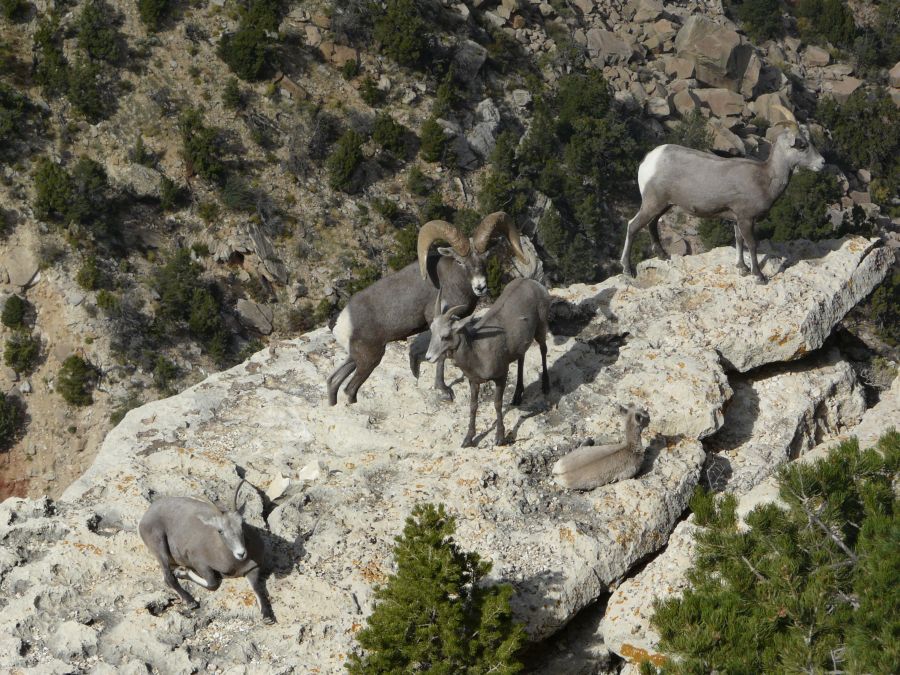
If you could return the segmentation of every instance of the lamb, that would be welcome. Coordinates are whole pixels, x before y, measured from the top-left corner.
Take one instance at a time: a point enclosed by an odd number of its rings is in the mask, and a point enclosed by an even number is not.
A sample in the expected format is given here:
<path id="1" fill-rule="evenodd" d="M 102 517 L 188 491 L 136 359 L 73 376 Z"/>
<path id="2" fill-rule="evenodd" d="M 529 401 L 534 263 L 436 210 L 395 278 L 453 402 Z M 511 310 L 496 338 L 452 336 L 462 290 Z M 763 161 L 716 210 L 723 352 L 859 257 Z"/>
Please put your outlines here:
<path id="1" fill-rule="evenodd" d="M 589 490 L 616 481 L 631 478 L 636 474 L 643 462 L 645 451 L 641 441 L 641 433 L 649 424 L 649 417 L 645 410 L 630 404 L 628 407 L 618 406 L 625 417 L 625 441 L 617 444 L 598 446 L 583 446 L 561 458 L 554 464 L 552 471 L 558 483 L 567 488 L 579 490 Z"/>
<path id="2" fill-rule="evenodd" d="M 139 533 L 145 544 L 159 561 L 166 584 L 177 592 L 182 601 L 193 610 L 200 605 L 180 584 L 177 579 L 188 579 L 210 590 L 216 590 L 220 585 L 223 577 L 246 577 L 266 624 L 275 623 L 275 618 L 265 590 L 260 571 L 264 561 L 264 546 L 256 532 L 245 525 L 242 518 L 243 506 L 237 508 L 237 497 L 243 481 L 235 489 L 232 510 L 221 509 L 209 502 L 183 497 L 163 497 L 152 504 L 139 523 Z"/>
<path id="3" fill-rule="evenodd" d="M 546 357 L 547 351 L 546 342 L 550 296 L 546 289 L 537 281 L 519 278 L 509 283 L 495 303 L 484 316 L 474 323 L 463 319 L 466 306 L 458 306 L 447 309 L 439 292 L 433 311 L 435 317 L 431 324 L 431 338 L 425 358 L 433 363 L 449 356 L 468 378 L 470 389 L 470 413 L 469 426 L 461 447 L 472 446 L 475 433 L 475 420 L 481 383 L 491 380 L 495 383 L 494 403 L 497 417 L 495 443 L 502 446 L 507 442 L 503 422 L 502 404 L 510 363 L 518 361 L 517 381 L 512 402 L 515 406 L 520 403 L 524 392 L 523 381 L 524 356 L 534 339 L 539 344 L 542 362 L 542 393 L 549 393 L 549 379 Z"/>
<path id="4" fill-rule="evenodd" d="M 333 329 L 334 337 L 350 356 L 328 376 L 327 385 L 330 406 L 336 405 L 338 389 L 344 380 L 355 371 L 345 390 L 350 404 L 356 403 L 358 390 L 382 359 L 387 343 L 403 339 L 425 330 L 433 319 L 432 309 L 440 288 L 445 299 L 457 307 L 461 317 L 471 314 L 480 298 L 488 291 L 485 268 L 491 237 L 496 234 L 504 235 L 518 258 L 523 261 L 527 259 L 521 247 L 519 232 L 512 218 L 503 212 L 496 212 L 483 219 L 470 239 L 456 226 L 441 220 L 430 221 L 420 229 L 417 245 L 418 261 L 391 275 L 385 277 L 353 296 L 340 314 Z M 445 400 L 453 400 L 453 392 L 444 382 L 444 359 L 438 363 L 434 386 Z M 450 248 L 438 248 L 438 256 L 429 256 L 430 245 L 439 240 L 448 241 Z M 419 358 L 411 353 L 410 365 L 414 375 L 418 377 Z"/>
<path id="5" fill-rule="evenodd" d="M 776 106 L 787 118 L 788 129 L 778 136 L 767 160 L 763 162 L 744 158 L 726 158 L 676 145 L 661 145 L 646 155 L 638 170 L 638 183 L 642 198 L 641 210 L 629 221 L 621 262 L 625 274 L 635 276 L 629 261 L 634 235 L 648 225 L 654 250 L 658 258 L 669 259 L 660 242 L 657 223 L 660 217 L 674 205 L 696 216 L 705 217 L 721 216 L 736 221 L 734 226 L 737 252 L 736 265 L 741 276 L 748 273 L 743 257 L 744 242 L 750 251 L 751 272 L 759 284 L 767 283 L 766 277 L 760 272 L 756 252 L 757 245 L 753 229 L 755 220 L 765 215 L 787 186 L 791 174 L 798 166 L 820 171 L 825 162 L 800 129 L 791 113 L 784 107 Z"/>

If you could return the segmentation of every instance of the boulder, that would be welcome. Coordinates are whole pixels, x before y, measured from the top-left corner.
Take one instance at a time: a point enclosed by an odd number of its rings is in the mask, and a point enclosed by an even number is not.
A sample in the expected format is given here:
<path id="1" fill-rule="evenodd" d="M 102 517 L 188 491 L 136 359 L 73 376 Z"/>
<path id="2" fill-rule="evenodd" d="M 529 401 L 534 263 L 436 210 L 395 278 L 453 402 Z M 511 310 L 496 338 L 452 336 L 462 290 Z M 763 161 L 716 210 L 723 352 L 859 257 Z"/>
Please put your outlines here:
<path id="1" fill-rule="evenodd" d="M 741 41 L 740 37 L 735 31 L 715 23 L 699 14 L 695 14 L 688 18 L 675 38 L 675 45 L 678 56 L 692 62 L 696 70 L 696 78 L 701 82 L 712 87 L 724 87 L 737 92 L 740 88 L 742 79 L 753 49 Z"/>
<path id="2" fill-rule="evenodd" d="M 650 97 L 647 102 L 647 112 L 654 117 L 663 118 L 667 117 L 672 113 L 668 102 L 666 98 L 658 97 Z"/>
<path id="3" fill-rule="evenodd" d="M 709 119 L 709 126 L 713 133 L 713 138 L 712 149 L 724 153 L 734 156 L 742 156 L 746 154 L 746 149 L 742 139 L 732 132 L 729 126 L 725 121 L 714 117 Z"/>
<path id="4" fill-rule="evenodd" d="M 896 88 L 900 88 L 900 62 L 898 62 L 890 69 L 889 74 L 889 80 L 890 86 Z"/>
<path id="5" fill-rule="evenodd" d="M 636 23 L 642 23 L 654 21 L 664 14 L 664 10 L 663 3 L 658 0 L 634 0 L 628 7 L 635 12 L 632 20 Z"/>
<path id="6" fill-rule="evenodd" d="M 742 77 L 740 88 L 740 92 L 745 99 L 752 99 L 758 90 L 764 85 L 761 81 L 764 63 L 755 52 L 750 55 Z"/>
<path id="7" fill-rule="evenodd" d="M 595 8 L 595 0 L 574 0 L 574 3 L 585 16 L 591 13 Z"/>
<path id="8" fill-rule="evenodd" d="M 109 164 L 106 168 L 110 182 L 115 186 L 128 191 L 136 197 L 145 198 L 158 198 L 160 194 L 160 187 L 162 176 L 160 172 L 150 167 L 134 163 L 126 164 Z"/>
<path id="9" fill-rule="evenodd" d="M 822 67 L 827 66 L 830 62 L 830 55 L 824 48 L 814 46 L 807 47 L 802 56 L 802 60 L 807 66 L 814 67 Z"/>
<path id="10" fill-rule="evenodd" d="M 833 98 L 840 103 L 844 103 L 859 87 L 863 85 L 863 81 L 853 77 L 847 77 L 841 80 L 828 83 L 828 90 Z"/>
<path id="11" fill-rule="evenodd" d="M 5 268 L 8 275 L 9 284 L 23 289 L 32 285 L 39 276 L 39 262 L 36 254 L 30 247 L 22 245 L 12 246 L 10 251 L 0 260 L 0 268 Z"/>
<path id="12" fill-rule="evenodd" d="M 52 654 L 63 660 L 76 659 L 92 656 L 96 653 L 98 639 L 96 631 L 90 627 L 74 621 L 65 621 L 60 623 L 47 642 Z"/>
<path id="13" fill-rule="evenodd" d="M 453 57 L 453 62 L 455 75 L 463 81 L 469 82 L 476 77 L 487 58 L 487 49 L 472 40 L 467 39 L 460 42 Z"/>
<path id="14" fill-rule="evenodd" d="M 700 100 L 694 94 L 692 90 L 688 89 L 683 89 L 672 96 L 672 104 L 680 116 L 684 117 L 700 107 Z"/>
<path id="15" fill-rule="evenodd" d="M 671 56 L 665 58 L 665 72 L 668 76 L 680 79 L 688 79 L 694 77 L 694 62 L 688 59 Z"/>
<path id="16" fill-rule="evenodd" d="M 468 144 L 474 152 L 483 159 L 487 159 L 493 150 L 496 143 L 496 134 L 499 128 L 501 117 L 500 112 L 492 100 L 488 98 L 483 100 L 476 105 L 475 114 L 476 124 L 466 137 Z"/>
<path id="17" fill-rule="evenodd" d="M 0 669 L 50 665 L 48 639 L 66 619 L 103 624 L 95 660 L 117 669 L 137 660 L 160 672 L 225 671 L 253 662 L 259 670 L 339 672 L 373 603 L 373 587 L 392 571 L 391 545 L 415 503 L 443 502 L 458 519 L 458 544 L 492 561 L 492 579 L 514 586 L 513 610 L 534 640 L 552 634 L 667 540 L 698 481 L 705 456 L 700 440 L 720 430 L 732 391 L 725 368 L 745 371 L 775 361 L 791 360 L 820 347 L 834 325 L 888 273 L 893 256 L 875 240 L 852 237 L 837 241 L 763 246 L 767 287 L 734 273 L 732 248 L 639 264 L 637 280 L 614 275 L 600 284 L 555 289 L 548 354 L 552 392 L 544 398 L 537 383 L 540 356 L 535 348 L 525 356 L 526 388 L 523 403 L 505 411 L 511 445 L 491 447 L 493 412 L 487 392 L 477 416 L 479 448 L 459 449 L 466 418 L 465 400 L 447 406 L 433 394 L 431 371 L 417 381 L 409 373 L 409 350 L 419 343 L 392 343 L 353 405 L 327 406 L 324 380 L 345 355 L 324 327 L 290 341 L 275 341 L 244 363 L 214 375 L 179 394 L 133 409 L 107 436 L 90 469 L 67 489 L 57 504 L 12 498 L 0 504 L 0 543 L 16 557 L 7 565 L 0 553 L 0 590 L 6 602 L 0 615 L 0 635 L 31 635 L 28 655 L 0 653 Z M 212 498 L 230 493 L 241 474 L 255 489 L 245 489 L 247 522 L 261 530 L 277 570 L 266 582 L 279 623 L 265 627 L 244 581 L 226 579 L 218 591 L 199 595 L 200 609 L 182 613 L 172 606 L 153 559 L 133 530 L 155 494 L 189 494 Z M 549 476 L 554 461 L 588 436 L 603 442 L 622 436 L 616 406 L 623 401 L 646 406 L 652 421 L 644 437 L 649 449 L 643 469 L 633 478 L 584 493 L 558 489 Z M 274 480 L 280 503 L 263 507 L 262 493 Z M 458 371 L 449 364 L 448 379 L 459 393 Z"/>
<path id="18" fill-rule="evenodd" d="M 591 28 L 587 33 L 587 45 L 589 54 L 606 65 L 622 62 L 628 62 L 634 54 L 634 48 L 614 32 L 598 28 Z"/>
<path id="19" fill-rule="evenodd" d="M 714 88 L 710 89 L 698 89 L 694 91 L 695 96 L 698 98 L 703 106 L 708 108 L 715 116 L 720 117 L 740 115 L 744 107 L 744 100 L 741 94 L 722 88 Z"/>
<path id="20" fill-rule="evenodd" d="M 749 104 L 750 110 L 756 115 L 763 118 L 773 125 L 788 119 L 786 115 L 775 107 L 779 106 L 791 110 L 792 106 L 785 95 L 779 92 L 775 92 L 761 95 L 754 101 Z"/>
<path id="21" fill-rule="evenodd" d="M 236 310 L 238 317 L 243 325 L 264 335 L 271 334 L 273 327 L 273 310 L 269 307 L 241 297 L 236 304 Z"/>

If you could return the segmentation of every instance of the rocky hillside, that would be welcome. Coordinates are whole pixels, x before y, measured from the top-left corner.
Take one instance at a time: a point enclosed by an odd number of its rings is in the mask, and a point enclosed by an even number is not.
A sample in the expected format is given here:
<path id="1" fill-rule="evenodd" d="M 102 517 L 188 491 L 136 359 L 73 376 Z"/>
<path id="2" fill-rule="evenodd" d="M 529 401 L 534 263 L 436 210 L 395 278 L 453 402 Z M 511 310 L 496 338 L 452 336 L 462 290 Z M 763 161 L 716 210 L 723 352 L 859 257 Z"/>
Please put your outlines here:
<path id="1" fill-rule="evenodd" d="M 765 157 L 786 107 L 805 123 L 830 162 L 823 176 L 798 176 L 760 231 L 762 237 L 821 239 L 856 232 L 896 241 L 899 76 L 890 2 L 842 4 L 836 21 L 815 3 L 622 0 L 388 1 L 381 5 L 353 0 L 222 0 L 189 4 L 157 0 L 4 0 L 0 8 L 0 303 L 15 294 L 27 302 L 21 322 L 0 328 L 6 366 L 0 369 L 0 390 L 15 409 L 0 443 L 0 495 L 58 495 L 89 464 L 105 434 L 128 409 L 199 382 L 210 372 L 233 365 L 270 339 L 279 340 L 327 323 L 351 293 L 410 260 L 416 226 L 438 216 L 470 229 L 482 214 L 501 208 L 512 212 L 541 255 L 551 283 L 596 282 L 615 272 L 624 224 L 636 208 L 636 164 L 647 149 L 666 140 L 731 154 Z M 675 253 L 692 253 L 725 243 L 731 231 L 715 222 L 698 222 L 675 210 L 662 221 L 664 243 Z M 898 279 L 858 316 L 875 317 L 861 332 L 870 347 L 895 358 L 877 331 L 893 336 Z M 496 266 L 494 291 L 504 276 Z M 826 34 L 815 27 L 843 26 Z"/>
<path id="2" fill-rule="evenodd" d="M 275 341 L 249 359 L 178 394 L 132 410 L 106 438 L 92 466 L 56 500 L 9 498 L 0 507 L 0 668 L 40 667 L 57 671 L 150 668 L 164 672 L 247 669 L 249 662 L 268 671 L 338 672 L 372 604 L 372 588 L 391 571 L 391 544 L 413 504 L 442 501 L 459 520 L 458 541 L 493 561 L 492 577 L 515 587 L 514 610 L 534 641 L 550 637 L 665 544 L 699 481 L 742 493 L 763 483 L 778 465 L 855 426 L 867 413 L 865 392 L 854 371 L 828 340 L 835 325 L 885 277 L 894 254 L 876 240 L 852 237 L 819 243 L 765 247 L 765 271 L 773 280 L 763 287 L 733 273 L 731 249 L 639 265 L 636 281 L 618 275 L 598 284 L 555 289 L 549 361 L 552 391 L 546 398 L 539 392 L 537 349 L 526 357 L 526 390 L 523 405 L 505 409 L 511 445 L 491 447 L 492 410 L 486 395 L 478 415 L 478 447 L 461 450 L 466 405 L 441 403 L 432 391 L 430 367 L 417 383 L 409 373 L 407 345 L 394 343 L 353 406 L 327 407 L 323 379 L 344 358 L 329 332 L 321 328 L 289 341 Z M 251 484 L 246 516 L 264 537 L 273 570 L 267 582 L 278 624 L 262 625 L 251 593 L 242 580 L 226 581 L 192 613 L 174 604 L 155 563 L 134 530 L 152 499 L 160 494 L 227 495 L 241 476 Z M 623 402 L 643 405 L 652 419 L 644 438 L 650 449 L 637 477 L 584 493 L 561 490 L 550 478 L 554 459 L 586 440 L 619 437 L 617 406 Z M 547 672 L 595 672 L 609 659 L 604 647 L 579 645 L 588 662 L 554 650 L 542 657 Z M 877 425 L 898 423 L 896 401 Z M 453 367 L 449 378 L 458 392 L 464 384 Z"/>

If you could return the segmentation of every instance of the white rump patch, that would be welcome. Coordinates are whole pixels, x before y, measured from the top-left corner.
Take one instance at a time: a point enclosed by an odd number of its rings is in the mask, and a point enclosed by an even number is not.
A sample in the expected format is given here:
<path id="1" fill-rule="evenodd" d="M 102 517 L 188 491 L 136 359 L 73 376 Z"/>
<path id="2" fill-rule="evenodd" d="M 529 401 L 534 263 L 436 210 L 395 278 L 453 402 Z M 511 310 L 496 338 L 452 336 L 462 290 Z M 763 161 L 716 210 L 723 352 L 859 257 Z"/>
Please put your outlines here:
<path id="1" fill-rule="evenodd" d="M 332 331 L 336 341 L 345 351 L 349 353 L 349 343 L 352 336 L 352 321 L 350 315 L 349 308 L 345 307 L 340 314 Z"/>
<path id="2" fill-rule="evenodd" d="M 640 165 L 638 171 L 638 183 L 640 192 L 643 195 L 645 185 L 653 176 L 656 172 L 663 151 L 666 145 L 662 145 L 651 151 L 645 158 Z"/>

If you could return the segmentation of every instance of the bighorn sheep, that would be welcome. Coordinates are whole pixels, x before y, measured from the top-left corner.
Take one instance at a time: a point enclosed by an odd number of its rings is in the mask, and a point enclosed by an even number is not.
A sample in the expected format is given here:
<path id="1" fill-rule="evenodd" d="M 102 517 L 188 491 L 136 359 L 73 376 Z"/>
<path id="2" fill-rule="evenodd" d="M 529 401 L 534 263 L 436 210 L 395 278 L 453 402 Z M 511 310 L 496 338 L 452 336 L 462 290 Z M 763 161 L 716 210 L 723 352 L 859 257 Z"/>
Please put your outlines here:
<path id="1" fill-rule="evenodd" d="M 583 446 L 561 458 L 554 464 L 552 471 L 557 481 L 564 487 L 580 490 L 589 490 L 616 481 L 634 477 L 643 462 L 645 450 L 641 441 L 641 433 L 649 423 L 649 415 L 642 409 L 631 404 L 627 407 L 619 406 L 620 411 L 625 415 L 625 441 L 621 443 L 601 446 Z"/>
<path id="2" fill-rule="evenodd" d="M 491 237 L 496 234 L 505 235 L 518 259 L 527 260 L 520 243 L 520 236 L 513 219 L 504 212 L 496 212 L 484 218 L 470 239 L 457 227 L 444 221 L 436 220 L 426 223 L 419 232 L 417 246 L 418 260 L 391 275 L 387 276 L 351 297 L 334 325 L 333 334 L 340 345 L 349 353 L 349 357 L 328 376 L 327 385 L 330 405 L 336 405 L 339 386 L 352 372 L 356 371 L 346 388 L 349 403 L 356 403 L 358 390 L 382 359 L 387 343 L 403 339 L 425 330 L 433 319 L 432 310 L 440 288 L 444 299 L 456 305 L 460 316 L 467 316 L 473 312 L 479 298 L 487 292 L 485 269 Z M 438 362 L 434 387 L 448 400 L 453 400 L 453 392 L 444 382 L 444 359 Z M 439 255 L 429 256 L 430 245 L 439 240 L 447 241 L 451 246 L 438 248 Z M 411 354 L 410 365 L 414 375 L 418 377 L 419 358 Z"/>
<path id="3" fill-rule="evenodd" d="M 765 215 L 773 203 L 787 186 L 792 171 L 799 166 L 820 171 L 825 162 L 800 129 L 792 113 L 782 106 L 775 106 L 788 120 L 778 123 L 790 127 L 778 136 L 767 160 L 763 162 L 745 158 L 726 158 L 676 145 L 661 145 L 647 154 L 638 169 L 638 183 L 642 198 L 640 210 L 629 222 L 621 262 L 624 273 L 634 276 L 630 261 L 631 248 L 634 236 L 643 226 L 648 226 L 656 256 L 665 259 L 669 258 L 661 245 L 657 224 L 660 217 L 674 205 L 696 216 L 707 217 L 721 216 L 735 221 L 734 227 L 737 253 L 736 266 L 742 276 L 748 273 L 743 257 L 744 242 L 750 251 L 751 271 L 758 283 L 765 284 L 767 280 L 759 270 L 753 226 L 756 219 Z"/>
<path id="4" fill-rule="evenodd" d="M 470 387 L 470 413 L 469 426 L 461 447 L 473 446 L 478 398 L 481 383 L 491 380 L 495 383 L 496 445 L 502 445 L 506 442 L 503 421 L 502 404 L 510 363 L 516 360 L 518 365 L 517 382 L 512 401 L 514 405 L 520 403 L 524 392 L 523 381 L 524 355 L 534 340 L 539 344 L 542 362 L 542 392 L 549 393 L 549 378 L 546 359 L 547 350 L 546 343 L 550 297 L 546 289 L 538 282 L 530 279 L 516 279 L 509 283 L 495 303 L 484 316 L 474 323 L 462 318 L 467 306 L 463 305 L 447 309 L 440 293 L 436 299 L 433 312 L 435 317 L 431 324 L 431 338 L 426 356 L 427 360 L 435 363 L 449 355 L 468 378 Z"/>
<path id="5" fill-rule="evenodd" d="M 166 584 L 177 592 L 183 602 L 192 609 L 200 605 L 180 584 L 177 579 L 188 579 L 210 590 L 217 590 L 223 577 L 245 577 L 255 595 L 265 623 L 272 624 L 275 618 L 260 575 L 264 554 L 263 544 L 256 532 L 245 526 L 242 517 L 243 505 L 238 509 L 237 498 L 243 479 L 235 489 L 232 510 L 221 509 L 211 503 L 191 498 L 177 497 L 163 497 L 152 504 L 139 523 L 139 533 L 145 544 L 159 561 Z"/>

